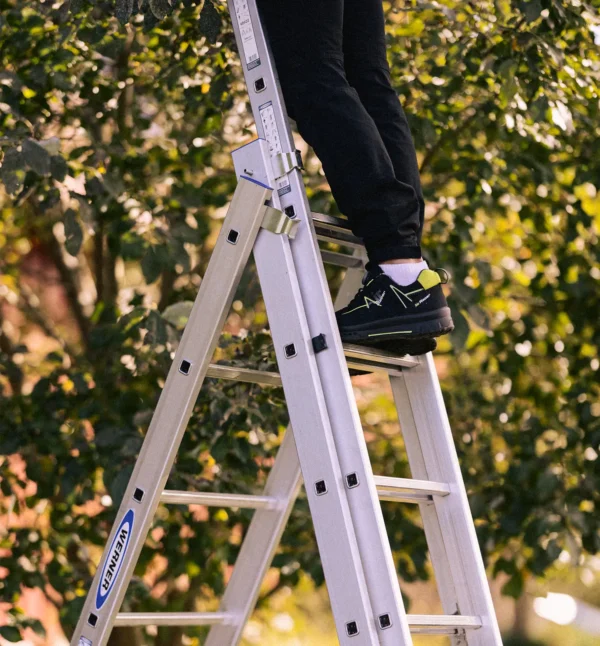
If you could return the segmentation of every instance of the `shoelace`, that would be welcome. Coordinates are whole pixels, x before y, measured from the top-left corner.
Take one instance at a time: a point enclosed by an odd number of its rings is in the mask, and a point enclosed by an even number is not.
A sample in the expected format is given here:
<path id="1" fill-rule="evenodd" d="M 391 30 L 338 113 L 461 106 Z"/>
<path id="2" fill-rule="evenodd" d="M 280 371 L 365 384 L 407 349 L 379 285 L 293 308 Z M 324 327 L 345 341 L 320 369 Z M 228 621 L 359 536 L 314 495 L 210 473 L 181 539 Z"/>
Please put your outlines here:
<path id="1" fill-rule="evenodd" d="M 363 286 L 359 288 L 359 289 L 355 295 L 346 307 L 352 307 L 362 300 L 363 296 L 363 293 L 370 282 L 377 277 L 367 272 L 363 281 Z"/>

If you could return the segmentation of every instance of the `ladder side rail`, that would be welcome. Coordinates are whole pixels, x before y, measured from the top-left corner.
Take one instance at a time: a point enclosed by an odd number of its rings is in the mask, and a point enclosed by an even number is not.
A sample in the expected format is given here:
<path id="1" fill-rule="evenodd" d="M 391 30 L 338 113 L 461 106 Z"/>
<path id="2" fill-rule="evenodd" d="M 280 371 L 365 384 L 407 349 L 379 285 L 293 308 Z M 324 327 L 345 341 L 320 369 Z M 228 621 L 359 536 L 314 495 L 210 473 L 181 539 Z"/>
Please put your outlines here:
<path id="1" fill-rule="evenodd" d="M 428 479 L 449 484 L 451 494 L 445 497 L 435 497 L 434 502 L 451 573 L 461 615 L 480 616 L 482 628 L 468 633 L 466 642 L 471 646 L 503 646 L 490 590 L 453 438 L 433 358 L 430 353 L 422 357 L 419 365 L 403 372 L 403 377 L 392 378 L 393 389 L 404 419 L 409 406 L 414 422 Z M 400 379 L 404 380 L 405 394 L 401 394 Z"/>
<path id="2" fill-rule="evenodd" d="M 422 520 L 439 596 L 444 612 L 448 615 L 460 614 L 460 608 L 444 540 L 434 501 L 418 505 Z M 391 377 L 390 381 L 412 476 L 419 479 L 428 480 L 429 474 L 426 465 L 405 382 L 403 377 Z M 465 636 L 460 635 L 450 637 L 452 646 L 466 646 Z"/>
<path id="3" fill-rule="evenodd" d="M 202 283 L 138 458 L 71 642 L 72 646 L 88 640 L 96 646 L 103 646 L 108 639 L 154 515 L 188 421 L 207 370 L 242 273 L 245 267 L 267 209 L 265 202 L 271 196 L 271 188 L 244 179 L 239 182 L 216 244 L 211 262 Z M 235 245 L 227 240 L 229 235 L 235 238 Z M 232 229 L 237 235 L 229 234 Z"/>
<path id="4" fill-rule="evenodd" d="M 420 511 L 438 591 L 444 612 L 450 616 L 459 613 L 458 602 L 447 555 L 433 500 L 419 504 Z M 427 481 L 429 478 L 419 440 L 416 427 L 403 377 L 390 377 L 392 389 L 411 470 L 411 477 Z M 336 310 L 346 306 L 361 284 L 364 271 L 359 269 L 348 269 L 336 296 L 335 305 Z M 451 646 L 466 646 L 465 635 L 450 635 Z M 352 253 L 354 257 L 363 255 L 365 251 L 357 249 Z"/>
<path id="5" fill-rule="evenodd" d="M 309 206 L 300 171 L 296 167 L 277 179 L 273 200 L 275 206 L 291 214 L 302 223 L 291 247 L 311 337 L 325 334 L 328 348 L 316 355 L 317 364 L 342 474 L 357 479 L 358 485 L 346 490 L 381 646 L 411 646 L 412 642 L 394 563 L 360 420 L 345 359 Z M 268 142 L 274 167 L 278 167 L 281 154 L 292 154 L 295 148 L 284 103 L 275 70 L 258 14 L 255 0 L 228 0 L 258 134 Z M 238 12 L 242 6 L 249 10 L 242 15 Z"/>
<path id="6" fill-rule="evenodd" d="M 263 495 L 276 498 L 280 504 L 275 510 L 260 510 L 255 512 L 243 542 L 230 579 L 220 604 L 220 612 L 234 616 L 234 621 L 229 625 L 216 625 L 211 628 L 204 646 L 235 646 L 240 642 L 244 628 L 256 604 L 262 583 L 270 566 L 298 494 L 301 483 L 301 474 L 292 429 L 288 427 L 267 481 Z"/>
<path id="7" fill-rule="evenodd" d="M 263 294 L 298 455 L 339 640 L 342 645 L 359 644 L 378 645 L 378 641 L 354 528 L 349 508 L 318 372 L 311 337 L 305 315 L 289 240 L 263 230 L 258 238 L 253 253 Z"/>

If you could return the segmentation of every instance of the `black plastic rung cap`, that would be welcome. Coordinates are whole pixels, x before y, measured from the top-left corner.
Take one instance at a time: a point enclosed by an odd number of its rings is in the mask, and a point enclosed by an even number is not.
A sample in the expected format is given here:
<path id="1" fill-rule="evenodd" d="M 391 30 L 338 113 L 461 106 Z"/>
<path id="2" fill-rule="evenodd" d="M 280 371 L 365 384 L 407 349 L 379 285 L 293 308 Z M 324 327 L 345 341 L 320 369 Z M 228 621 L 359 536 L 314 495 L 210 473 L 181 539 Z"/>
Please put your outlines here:
<path id="1" fill-rule="evenodd" d="M 346 624 L 346 629 L 348 636 L 352 637 L 353 636 L 357 635 L 359 632 L 357 624 L 355 621 L 351 621 Z"/>
<path id="2" fill-rule="evenodd" d="M 227 241 L 232 244 L 236 244 L 239 238 L 239 232 L 234 229 L 231 229 L 228 234 L 227 237 Z"/>
<path id="3" fill-rule="evenodd" d="M 187 360 L 182 360 L 179 370 L 182 374 L 187 375 L 189 374 L 191 367 L 192 363 Z"/>
<path id="4" fill-rule="evenodd" d="M 351 473 L 346 476 L 346 480 L 348 488 L 353 488 L 359 485 L 359 481 L 358 477 L 356 473 Z"/>
<path id="5" fill-rule="evenodd" d="M 325 481 L 324 480 L 320 480 L 315 483 L 315 490 L 317 495 L 322 495 L 326 493 L 327 491 L 327 486 Z"/>
<path id="6" fill-rule="evenodd" d="M 386 613 L 380 616 L 379 617 L 379 624 L 382 630 L 390 627 L 392 624 L 390 615 Z"/>
<path id="7" fill-rule="evenodd" d="M 97 625 L 98 617 L 96 614 L 92 613 L 90 613 L 88 617 L 88 624 L 93 627 L 95 627 Z"/>
<path id="8" fill-rule="evenodd" d="M 322 333 L 312 339 L 312 343 L 315 354 L 327 349 L 326 335 Z"/>
<path id="9" fill-rule="evenodd" d="M 133 497 L 136 502 L 141 502 L 143 499 L 144 495 L 144 491 L 140 488 L 136 488 L 134 492 Z"/>

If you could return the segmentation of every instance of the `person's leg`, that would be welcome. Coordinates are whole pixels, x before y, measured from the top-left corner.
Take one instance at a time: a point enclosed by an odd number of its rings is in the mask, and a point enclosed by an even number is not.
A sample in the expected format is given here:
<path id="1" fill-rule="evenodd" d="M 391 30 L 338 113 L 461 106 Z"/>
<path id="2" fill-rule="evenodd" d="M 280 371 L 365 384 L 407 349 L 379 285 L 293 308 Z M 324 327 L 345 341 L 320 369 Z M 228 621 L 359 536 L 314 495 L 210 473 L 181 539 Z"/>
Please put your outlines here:
<path id="1" fill-rule="evenodd" d="M 361 101 L 357 91 L 348 82 L 344 71 L 343 45 L 344 0 L 258 0 L 258 5 L 273 52 L 288 111 L 296 121 L 300 134 L 314 149 L 321 162 L 339 208 L 349 219 L 354 233 L 365 240 L 370 259 L 378 263 L 392 259 L 421 259 L 418 237 L 420 228 L 418 195 L 412 185 L 397 178 L 392 161 L 375 122 Z"/>
<path id="2" fill-rule="evenodd" d="M 345 0 L 345 7 L 343 33 L 343 43 L 346 76 L 351 86 L 355 88 L 363 104 L 376 124 L 393 164 L 395 174 L 397 179 L 412 186 L 416 192 L 419 203 L 419 228 L 418 239 L 420 245 L 424 218 L 424 202 L 415 148 L 408 123 L 397 94 L 391 83 L 390 70 L 386 54 L 385 27 L 385 18 L 381 0 Z M 401 214 L 402 217 L 413 218 L 413 214 Z"/>

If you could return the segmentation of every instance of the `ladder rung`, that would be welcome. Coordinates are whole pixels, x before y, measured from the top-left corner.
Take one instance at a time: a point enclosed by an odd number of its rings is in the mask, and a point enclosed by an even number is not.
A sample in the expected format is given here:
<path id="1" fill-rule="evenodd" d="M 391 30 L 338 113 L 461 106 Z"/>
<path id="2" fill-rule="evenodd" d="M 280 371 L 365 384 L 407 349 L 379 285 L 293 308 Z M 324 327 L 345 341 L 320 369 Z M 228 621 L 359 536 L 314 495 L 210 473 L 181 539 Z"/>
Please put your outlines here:
<path id="1" fill-rule="evenodd" d="M 321 255 L 324 262 L 328 264 L 349 268 L 364 268 L 364 263 L 363 259 L 359 257 L 326 250 L 321 250 Z"/>
<path id="2" fill-rule="evenodd" d="M 282 386 L 281 378 L 278 373 L 263 371 L 252 369 L 211 364 L 206 374 L 207 377 L 217 378 L 273 386 Z"/>
<path id="3" fill-rule="evenodd" d="M 325 241 L 332 242 L 355 248 L 362 248 L 363 244 L 361 240 L 352 234 L 349 228 L 348 221 L 343 219 L 313 212 L 312 216 L 318 239 Z"/>
<path id="4" fill-rule="evenodd" d="M 167 612 L 163 613 L 141 612 L 135 613 L 118 613 L 114 625 L 117 626 L 144 626 L 148 625 L 165 626 L 194 626 L 224 624 L 232 624 L 235 618 L 230 613 L 222 612 Z"/>
<path id="5" fill-rule="evenodd" d="M 410 356 L 400 357 L 392 353 L 356 345 L 344 344 L 344 349 L 349 368 L 371 372 L 385 372 L 393 376 L 400 376 L 400 368 L 414 367 L 418 364 L 418 359 Z M 223 379 L 270 386 L 282 386 L 281 378 L 278 373 L 240 367 L 211 364 L 207 372 L 207 377 Z"/>
<path id="6" fill-rule="evenodd" d="M 165 504 L 197 504 L 201 505 L 231 508 L 239 508 L 262 509 L 269 510 L 276 509 L 278 505 L 278 500 L 274 497 L 255 495 L 203 492 L 191 492 L 171 490 L 165 490 L 161 496 L 160 501 Z"/>
<path id="7" fill-rule="evenodd" d="M 350 367 L 371 372 L 382 371 L 392 375 L 396 375 L 400 374 L 402 368 L 410 368 L 418 365 L 420 361 L 416 358 L 408 355 L 404 356 L 399 356 L 385 351 L 367 347 L 349 344 L 344 344 L 344 351 Z"/>
<path id="8" fill-rule="evenodd" d="M 454 634 L 462 630 L 471 630 L 481 628 L 482 624 L 481 618 L 476 616 L 444 615 L 407 615 L 409 626 L 412 633 L 421 634 Z"/>
<path id="9" fill-rule="evenodd" d="M 375 476 L 375 483 L 380 499 L 386 501 L 415 503 L 431 501 L 435 495 L 442 497 L 449 495 L 450 489 L 448 484 L 429 481 L 379 476 Z"/>

